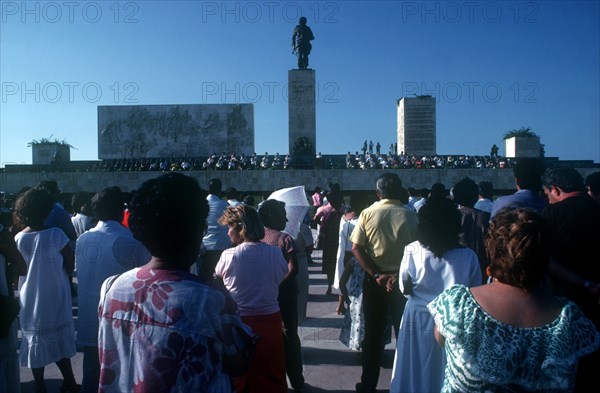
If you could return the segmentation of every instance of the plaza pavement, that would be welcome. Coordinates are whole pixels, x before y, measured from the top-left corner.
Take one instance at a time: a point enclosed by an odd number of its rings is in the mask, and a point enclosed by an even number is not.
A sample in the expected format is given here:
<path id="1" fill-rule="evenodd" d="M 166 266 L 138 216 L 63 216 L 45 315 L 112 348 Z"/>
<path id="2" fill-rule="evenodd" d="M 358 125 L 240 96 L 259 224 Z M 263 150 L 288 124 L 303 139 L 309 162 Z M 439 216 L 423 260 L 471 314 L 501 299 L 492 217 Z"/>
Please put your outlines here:
<path id="1" fill-rule="evenodd" d="M 305 379 L 307 384 L 305 392 L 310 393 L 330 392 L 339 393 L 347 393 L 354 392 L 355 385 L 360 379 L 361 372 L 360 359 L 360 352 L 350 351 L 338 340 L 343 317 L 336 314 L 337 300 L 337 295 L 325 295 L 327 287 L 326 276 L 321 273 L 321 252 L 316 250 L 313 254 L 314 263 L 309 266 L 310 285 L 307 318 L 301 325 L 299 330 L 302 346 Z M 395 345 L 395 338 L 386 347 L 378 388 L 379 392 L 387 392 L 389 388 Z M 53 364 L 46 367 L 45 372 L 46 385 L 49 393 L 58 393 L 62 378 L 57 366 Z M 30 370 L 25 367 L 21 367 L 21 393 L 34 393 L 33 377 Z M 71 360 L 77 382 L 81 383 L 82 373 L 83 353 L 78 351 Z M 74 316 L 77 316 L 77 307 L 74 303 Z"/>

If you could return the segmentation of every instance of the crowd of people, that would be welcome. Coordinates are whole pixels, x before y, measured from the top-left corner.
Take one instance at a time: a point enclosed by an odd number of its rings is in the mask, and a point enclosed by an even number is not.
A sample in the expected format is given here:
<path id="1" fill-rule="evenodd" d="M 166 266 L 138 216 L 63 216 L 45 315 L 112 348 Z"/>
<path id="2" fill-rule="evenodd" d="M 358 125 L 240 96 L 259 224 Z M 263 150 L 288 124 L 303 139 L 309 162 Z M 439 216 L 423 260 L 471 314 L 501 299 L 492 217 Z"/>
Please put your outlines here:
<path id="1" fill-rule="evenodd" d="M 293 155 L 268 154 L 260 155 L 254 153 L 250 155 L 230 153 L 221 153 L 203 157 L 140 158 L 120 159 L 108 159 L 91 165 L 84 170 L 91 172 L 155 171 L 183 171 L 232 170 L 284 170 L 293 169 L 297 166 Z M 339 156 L 323 156 L 320 152 L 316 155 L 311 167 L 317 169 L 438 169 L 482 168 L 511 168 L 514 160 L 505 157 L 493 156 L 451 155 L 412 155 L 401 153 L 379 154 L 367 152 L 363 154 L 348 152 L 345 157 Z"/>
<path id="2" fill-rule="evenodd" d="M 220 154 L 214 153 L 206 157 L 175 157 L 153 158 L 139 158 L 107 159 L 89 166 L 86 171 L 112 172 L 133 171 L 160 171 L 165 172 L 169 171 L 230 170 L 256 170 L 279 169 L 291 169 L 292 159 L 290 155 L 283 156 L 278 153 L 271 155 L 267 152 L 262 156 L 255 153 L 251 155 L 221 152 Z"/>
<path id="3" fill-rule="evenodd" d="M 459 169 L 472 168 L 483 169 L 487 168 L 496 169 L 512 168 L 515 159 L 505 157 L 495 156 L 457 155 L 428 155 L 406 154 L 402 152 L 399 154 L 375 154 L 367 152 L 361 156 L 357 151 L 355 154 L 347 153 L 345 160 L 345 167 L 348 169 L 449 169 Z"/>
<path id="4" fill-rule="evenodd" d="M 390 392 L 434 392 L 495 391 L 584 392 L 594 381 L 594 366 L 600 363 L 600 271 L 597 265 L 588 262 L 600 233 L 600 171 L 583 177 L 573 168 L 544 168 L 541 159 L 521 159 L 513 168 L 517 192 L 493 200 L 493 185 L 486 181 L 476 183 L 468 178 L 460 179 L 449 191 L 440 183 L 433 184 L 430 190 L 405 189 L 397 175 L 387 173 L 378 178 L 376 185 L 378 201 L 363 210 L 358 200 L 341 209 L 350 213 L 340 223 L 336 286 L 341 292 L 337 310 L 345 314 L 339 340 L 350 349 L 361 351 L 362 373 L 356 392 L 375 392 L 378 384 L 381 356 L 389 337 L 386 331 L 391 325 L 397 338 Z M 311 198 L 315 208 L 337 191 L 330 184 L 330 190 L 323 199 L 323 191 L 317 187 Z M 350 225 L 355 205 L 361 213 Z M 352 281 L 352 275 L 362 282 L 358 285 Z M 392 255 L 402 249 L 403 255 Z"/>
<path id="5" fill-rule="evenodd" d="M 322 250 L 322 269 L 327 281 L 326 296 L 337 296 L 341 343 L 361 354 L 362 373 L 356 392 L 375 392 L 379 379 L 383 350 L 394 332 L 396 347 L 390 392 L 532 391 L 547 392 L 585 391 L 594 381 L 600 354 L 600 267 L 589 261 L 600 233 L 600 171 L 584 178 L 572 168 L 544 168 L 540 159 L 521 159 L 513 168 L 517 192 L 494 200 L 493 185 L 464 178 L 448 190 L 440 182 L 423 191 L 404 186 L 396 173 L 383 173 L 374 184 L 376 199 L 344 192 L 338 184 L 329 184 L 326 192 L 318 186 L 306 196 L 312 207 L 298 223 L 293 235 L 285 231 L 289 218 L 284 201 L 266 196 L 257 206 L 232 187 L 224 191 L 220 178 L 210 179 L 206 190 L 184 173 L 169 171 L 147 181 L 130 194 L 112 186 L 94 193 L 75 193 L 67 210 L 61 203 L 60 188 L 54 180 L 45 180 L 33 187 L 25 187 L 3 211 L 0 232 L 0 293 L 3 307 L 0 331 L 0 392 L 20 392 L 19 367 L 31 368 L 36 392 L 45 392 L 44 367 L 55 362 L 64 378 L 60 392 L 190 391 L 247 392 L 288 392 L 288 380 L 294 393 L 306 391 L 298 326 L 305 319 L 308 296 L 308 267 L 313 249 Z M 79 347 L 84 353 L 83 380 L 78 384 L 69 361 Z M 79 303 L 77 324 L 71 310 L 74 295 Z M 16 330 L 22 331 L 19 349 Z"/>
<path id="6" fill-rule="evenodd" d="M 403 152 L 375 153 L 367 151 L 363 153 L 356 151 L 353 155 L 350 151 L 345 155 L 323 155 L 319 152 L 315 155 L 314 160 L 307 160 L 305 156 L 299 159 L 292 154 L 270 154 L 266 151 L 264 155 L 253 153 L 251 155 L 231 153 L 214 153 L 205 157 L 179 157 L 107 159 L 83 165 L 74 162 L 68 163 L 63 162 L 40 166 L 31 166 L 29 170 L 43 170 L 49 172 L 126 172 L 147 171 L 158 172 L 181 171 L 262 170 L 323 169 L 462 169 L 466 168 L 491 169 L 513 168 L 515 159 L 494 155 L 436 155 L 408 154 Z M 19 170 L 28 170 L 21 166 Z"/>

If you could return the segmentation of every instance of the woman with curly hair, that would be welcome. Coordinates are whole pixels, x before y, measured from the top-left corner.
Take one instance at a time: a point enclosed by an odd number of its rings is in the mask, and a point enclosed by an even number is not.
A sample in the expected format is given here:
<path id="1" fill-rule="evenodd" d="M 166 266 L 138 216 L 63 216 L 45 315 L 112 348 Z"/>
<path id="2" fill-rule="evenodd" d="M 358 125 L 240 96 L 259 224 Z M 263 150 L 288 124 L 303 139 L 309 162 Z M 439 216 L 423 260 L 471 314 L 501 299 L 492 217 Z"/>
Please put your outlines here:
<path id="1" fill-rule="evenodd" d="M 44 223 L 54 204 L 52 197 L 45 191 L 33 187 L 17 199 L 15 207 L 17 218 L 23 228 L 15 237 L 16 243 L 27 264 L 27 274 L 19 279 L 19 295 L 21 306 L 19 317 L 22 334 L 20 353 L 20 364 L 32 369 L 36 392 L 46 392 L 44 377 L 45 366 L 54 362 L 58 367 L 64 379 L 60 392 L 78 392 L 81 386 L 76 383 L 72 368 L 70 358 L 76 354 L 75 335 L 70 284 L 68 275 L 74 271 L 74 259 L 73 252 L 69 245 L 69 239 L 60 228 L 47 228 Z"/>
<path id="2" fill-rule="evenodd" d="M 482 284 L 481 272 L 476 254 L 470 249 L 459 245 L 460 213 L 452 201 L 446 198 L 433 199 L 428 201 L 418 212 L 417 240 L 407 245 L 404 250 L 404 254 L 400 267 L 398 280 L 400 288 L 407 300 L 400 326 L 390 389 L 393 392 L 439 392 L 442 386 L 445 366 L 445 353 L 433 338 L 434 321 L 427 308 L 427 304 L 446 289 L 455 284 L 462 284 L 468 287 Z"/>
<path id="3" fill-rule="evenodd" d="M 526 209 L 505 208 L 499 211 L 491 221 L 485 242 L 490 261 L 488 273 L 493 278 L 491 284 L 472 288 L 457 284 L 443 292 L 428 307 L 435 321 L 435 336 L 437 341 L 444 346 L 448 359 L 442 392 L 481 392 L 485 391 L 504 392 L 573 392 L 578 359 L 599 349 L 600 333 L 575 304 L 566 298 L 551 296 L 546 286 L 551 238 L 545 220 L 536 212 Z"/>

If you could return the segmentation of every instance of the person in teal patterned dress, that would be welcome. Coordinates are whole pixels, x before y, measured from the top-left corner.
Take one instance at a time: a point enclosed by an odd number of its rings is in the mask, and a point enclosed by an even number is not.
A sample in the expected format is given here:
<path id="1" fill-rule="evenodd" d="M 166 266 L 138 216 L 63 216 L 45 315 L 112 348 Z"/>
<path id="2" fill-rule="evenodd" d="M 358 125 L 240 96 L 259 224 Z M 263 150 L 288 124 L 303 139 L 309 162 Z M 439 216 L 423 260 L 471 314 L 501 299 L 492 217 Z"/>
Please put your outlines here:
<path id="1" fill-rule="evenodd" d="M 492 277 L 491 284 L 468 289 L 465 285 L 454 285 L 435 298 L 427 307 L 435 320 L 434 336 L 445 347 L 447 362 L 442 392 L 569 392 L 574 389 L 577 364 L 580 358 L 597 350 L 600 346 L 600 334 L 592 323 L 572 301 L 548 295 L 546 271 L 549 261 L 549 236 L 545 222 L 539 214 L 527 209 L 503 209 L 491 221 L 486 239 L 486 246 L 491 261 L 487 273 Z"/>

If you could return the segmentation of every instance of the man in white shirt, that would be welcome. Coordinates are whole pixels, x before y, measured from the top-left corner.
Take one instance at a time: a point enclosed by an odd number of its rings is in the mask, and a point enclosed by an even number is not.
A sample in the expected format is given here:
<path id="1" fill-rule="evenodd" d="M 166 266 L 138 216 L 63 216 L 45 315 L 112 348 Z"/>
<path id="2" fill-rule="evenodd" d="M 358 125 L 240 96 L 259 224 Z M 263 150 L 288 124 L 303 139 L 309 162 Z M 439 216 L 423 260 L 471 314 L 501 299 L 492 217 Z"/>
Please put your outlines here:
<path id="1" fill-rule="evenodd" d="M 418 212 L 421 207 L 427 202 L 427 199 L 429 195 L 429 191 L 427 188 L 423 188 L 419 190 L 420 199 L 414 203 L 413 207 L 416 212 Z"/>
<path id="2" fill-rule="evenodd" d="M 488 181 L 483 180 L 478 183 L 479 191 L 479 200 L 475 203 L 474 208 L 485 212 L 491 213 L 493 204 L 492 197 L 493 199 L 493 184 Z"/>
<path id="3" fill-rule="evenodd" d="M 124 199 L 121 190 L 117 187 L 109 187 L 95 194 L 91 202 L 93 211 L 98 220 L 97 226 L 85 232 L 77 239 L 75 259 L 77 268 L 78 289 L 78 307 L 77 344 L 83 348 L 84 355 L 83 368 L 83 376 L 81 392 L 98 392 L 100 366 L 98 354 L 98 332 L 99 328 L 98 309 L 101 286 L 108 277 L 120 274 L 135 267 L 141 266 L 147 263 L 151 257 L 147 249 L 135 239 L 129 229 L 122 225 L 124 206 Z"/>
<path id="4" fill-rule="evenodd" d="M 72 210 L 75 214 L 71 217 L 71 221 L 75 229 L 77 236 L 78 237 L 86 231 L 92 228 L 95 224 L 91 209 L 91 200 L 92 194 L 84 191 L 75 193 L 72 197 L 71 204 Z"/>
<path id="5" fill-rule="evenodd" d="M 239 195 L 239 193 L 235 187 L 229 187 L 225 192 L 225 196 L 229 205 L 234 207 L 239 205 L 243 202 L 238 201 Z"/>
<path id="6" fill-rule="evenodd" d="M 419 194 L 417 190 L 413 187 L 409 187 L 407 190 L 409 194 L 409 197 L 407 206 L 416 211 L 415 204 L 422 199 Z"/>
<path id="7" fill-rule="evenodd" d="M 202 241 L 202 248 L 200 260 L 200 269 L 198 275 L 211 281 L 213 276 L 216 265 L 223 251 L 231 246 L 228 234 L 228 226 L 219 224 L 219 220 L 225 210 L 230 204 L 221 198 L 222 186 L 221 180 L 217 178 L 212 178 L 208 184 L 208 190 L 209 194 L 206 199 L 209 205 L 209 213 L 207 219 L 207 228 Z"/>

